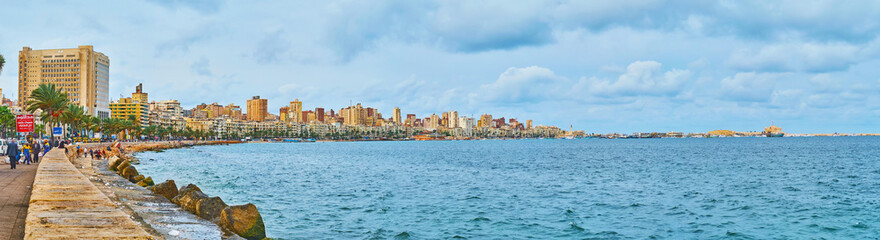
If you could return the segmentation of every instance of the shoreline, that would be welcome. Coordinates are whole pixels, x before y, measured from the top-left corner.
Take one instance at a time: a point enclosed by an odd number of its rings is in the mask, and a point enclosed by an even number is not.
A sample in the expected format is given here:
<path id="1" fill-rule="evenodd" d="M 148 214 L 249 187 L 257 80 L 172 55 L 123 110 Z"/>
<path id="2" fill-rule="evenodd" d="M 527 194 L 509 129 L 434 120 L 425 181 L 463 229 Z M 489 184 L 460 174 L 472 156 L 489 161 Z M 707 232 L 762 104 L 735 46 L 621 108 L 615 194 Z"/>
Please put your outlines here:
<path id="1" fill-rule="evenodd" d="M 265 238 L 264 227 L 256 208 L 249 204 L 255 213 L 259 224 L 258 234 L 242 232 L 240 217 L 236 211 L 242 206 L 228 206 L 218 197 L 208 197 L 193 184 L 189 184 L 180 188 L 180 195 L 173 180 L 153 185 L 151 178 L 139 174 L 132 178 L 131 170 L 136 174 L 137 159 L 133 155 L 139 152 L 152 151 L 210 145 L 224 145 L 242 143 L 238 141 L 163 141 L 161 142 L 123 142 L 68 145 L 68 159 L 78 165 L 78 169 L 89 176 L 93 183 L 98 187 L 146 230 L 158 238 L 177 239 L 203 238 L 209 236 L 225 239 L 261 239 Z M 106 151 L 108 145 L 111 150 L 100 160 L 91 158 L 84 154 L 86 150 L 99 148 Z M 174 192 L 175 197 L 171 197 L 163 192 Z M 124 162 L 126 169 L 113 169 L 117 166 L 121 167 Z M 76 153 L 77 147 L 83 148 L 83 153 Z M 228 213 L 225 219 L 220 219 L 220 215 Z M 250 236 L 243 238 L 238 235 Z M 186 191 L 192 188 L 196 191 Z"/>

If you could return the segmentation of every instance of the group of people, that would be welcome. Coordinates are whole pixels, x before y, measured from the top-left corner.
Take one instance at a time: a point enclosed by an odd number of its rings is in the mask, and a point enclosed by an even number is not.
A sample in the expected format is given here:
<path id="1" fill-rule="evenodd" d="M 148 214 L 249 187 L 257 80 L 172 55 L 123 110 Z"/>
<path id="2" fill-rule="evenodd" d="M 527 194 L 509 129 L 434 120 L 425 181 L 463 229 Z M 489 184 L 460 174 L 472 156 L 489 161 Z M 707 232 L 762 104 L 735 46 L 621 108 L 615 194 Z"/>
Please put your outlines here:
<path id="1" fill-rule="evenodd" d="M 20 142 L 15 139 L 10 138 L 7 142 L 7 148 L 5 153 L 10 163 L 12 169 L 16 169 L 16 164 L 20 162 L 29 165 L 32 163 L 37 163 L 40 157 L 46 154 L 51 148 L 59 146 L 64 141 L 59 141 L 43 139 L 35 139 L 29 138 Z"/>

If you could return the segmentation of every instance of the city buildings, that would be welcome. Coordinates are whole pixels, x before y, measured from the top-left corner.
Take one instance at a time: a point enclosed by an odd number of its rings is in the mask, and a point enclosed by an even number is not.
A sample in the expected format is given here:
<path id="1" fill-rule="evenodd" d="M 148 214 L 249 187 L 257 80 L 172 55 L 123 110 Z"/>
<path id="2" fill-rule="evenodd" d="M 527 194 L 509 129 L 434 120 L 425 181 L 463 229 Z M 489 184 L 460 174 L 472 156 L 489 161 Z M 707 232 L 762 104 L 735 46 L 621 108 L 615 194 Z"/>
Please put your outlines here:
<path id="1" fill-rule="evenodd" d="M 402 121 L 401 117 L 401 113 L 399 107 L 395 107 L 393 111 L 393 122 L 397 125 L 401 125 Z"/>
<path id="2" fill-rule="evenodd" d="M 297 99 L 294 99 L 296 100 L 290 102 L 288 112 L 289 110 L 288 117 L 292 119 L 292 122 L 299 123 L 303 122 L 302 121 L 302 102 Z"/>
<path id="3" fill-rule="evenodd" d="M 32 91 L 42 84 L 53 84 L 68 94 L 70 102 L 82 106 L 89 115 L 105 118 L 110 117 L 111 112 L 109 104 L 109 58 L 102 53 L 93 50 L 93 46 L 85 45 L 77 48 L 36 50 L 24 46 L 19 55 L 19 80 L 18 103 L 26 102 Z"/>
<path id="4" fill-rule="evenodd" d="M 262 99 L 258 96 L 254 96 L 253 98 L 247 101 L 247 120 L 261 122 L 265 120 L 268 114 L 267 104 L 268 105 L 267 99 Z"/>
<path id="5" fill-rule="evenodd" d="M 144 127 L 148 126 L 150 122 L 149 119 L 149 107 L 147 93 L 142 92 L 142 85 L 140 84 L 136 87 L 136 91 L 132 93 L 132 97 L 124 98 L 119 99 L 117 102 L 110 103 L 111 117 L 114 119 L 120 119 L 124 120 L 133 119 L 138 124 Z"/>

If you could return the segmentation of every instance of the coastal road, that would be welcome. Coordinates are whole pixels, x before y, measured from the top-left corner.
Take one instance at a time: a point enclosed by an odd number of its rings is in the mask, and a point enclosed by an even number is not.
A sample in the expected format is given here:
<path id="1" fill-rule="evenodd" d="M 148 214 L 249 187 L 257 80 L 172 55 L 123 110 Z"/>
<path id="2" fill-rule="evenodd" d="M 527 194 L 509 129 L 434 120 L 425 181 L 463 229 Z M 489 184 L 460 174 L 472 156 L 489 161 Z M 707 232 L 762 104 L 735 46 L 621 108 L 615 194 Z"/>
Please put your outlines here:
<path id="1" fill-rule="evenodd" d="M 27 216 L 28 204 L 38 165 L 34 164 L 28 165 L 18 164 L 15 169 L 9 169 L 10 165 L 4 163 L 0 164 L 0 240 L 11 240 L 24 239 L 25 221 Z"/>

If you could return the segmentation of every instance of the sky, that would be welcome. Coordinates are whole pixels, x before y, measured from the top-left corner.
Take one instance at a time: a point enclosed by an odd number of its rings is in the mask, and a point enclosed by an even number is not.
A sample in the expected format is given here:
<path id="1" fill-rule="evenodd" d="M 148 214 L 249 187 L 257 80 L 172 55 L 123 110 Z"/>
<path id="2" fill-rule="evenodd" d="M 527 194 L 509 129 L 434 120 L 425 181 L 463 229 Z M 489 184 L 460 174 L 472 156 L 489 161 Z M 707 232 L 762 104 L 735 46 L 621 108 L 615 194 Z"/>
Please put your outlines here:
<path id="1" fill-rule="evenodd" d="M 25 45 L 35 49 L 69 48 L 87 44 L 110 57 L 110 100 L 129 95 L 140 82 L 152 100 L 177 99 L 186 107 L 215 102 L 243 106 L 253 95 L 268 99 L 270 114 L 298 98 L 307 110 L 319 107 L 339 109 L 353 103 L 373 107 L 389 118 L 394 107 L 422 117 L 456 109 L 460 115 L 477 117 L 485 113 L 500 117 L 534 120 L 538 124 L 580 129 L 591 133 L 668 131 L 701 132 L 712 130 L 759 131 L 773 123 L 792 133 L 880 132 L 880 20 L 880 1 L 668 1 L 656 0 L 612 1 L 455 1 L 230 1 L 214 0 L 176 1 L 2 1 L 0 9 L 0 51 L 7 59 L 0 81 L 7 98 L 17 94 L 17 54 Z"/>

